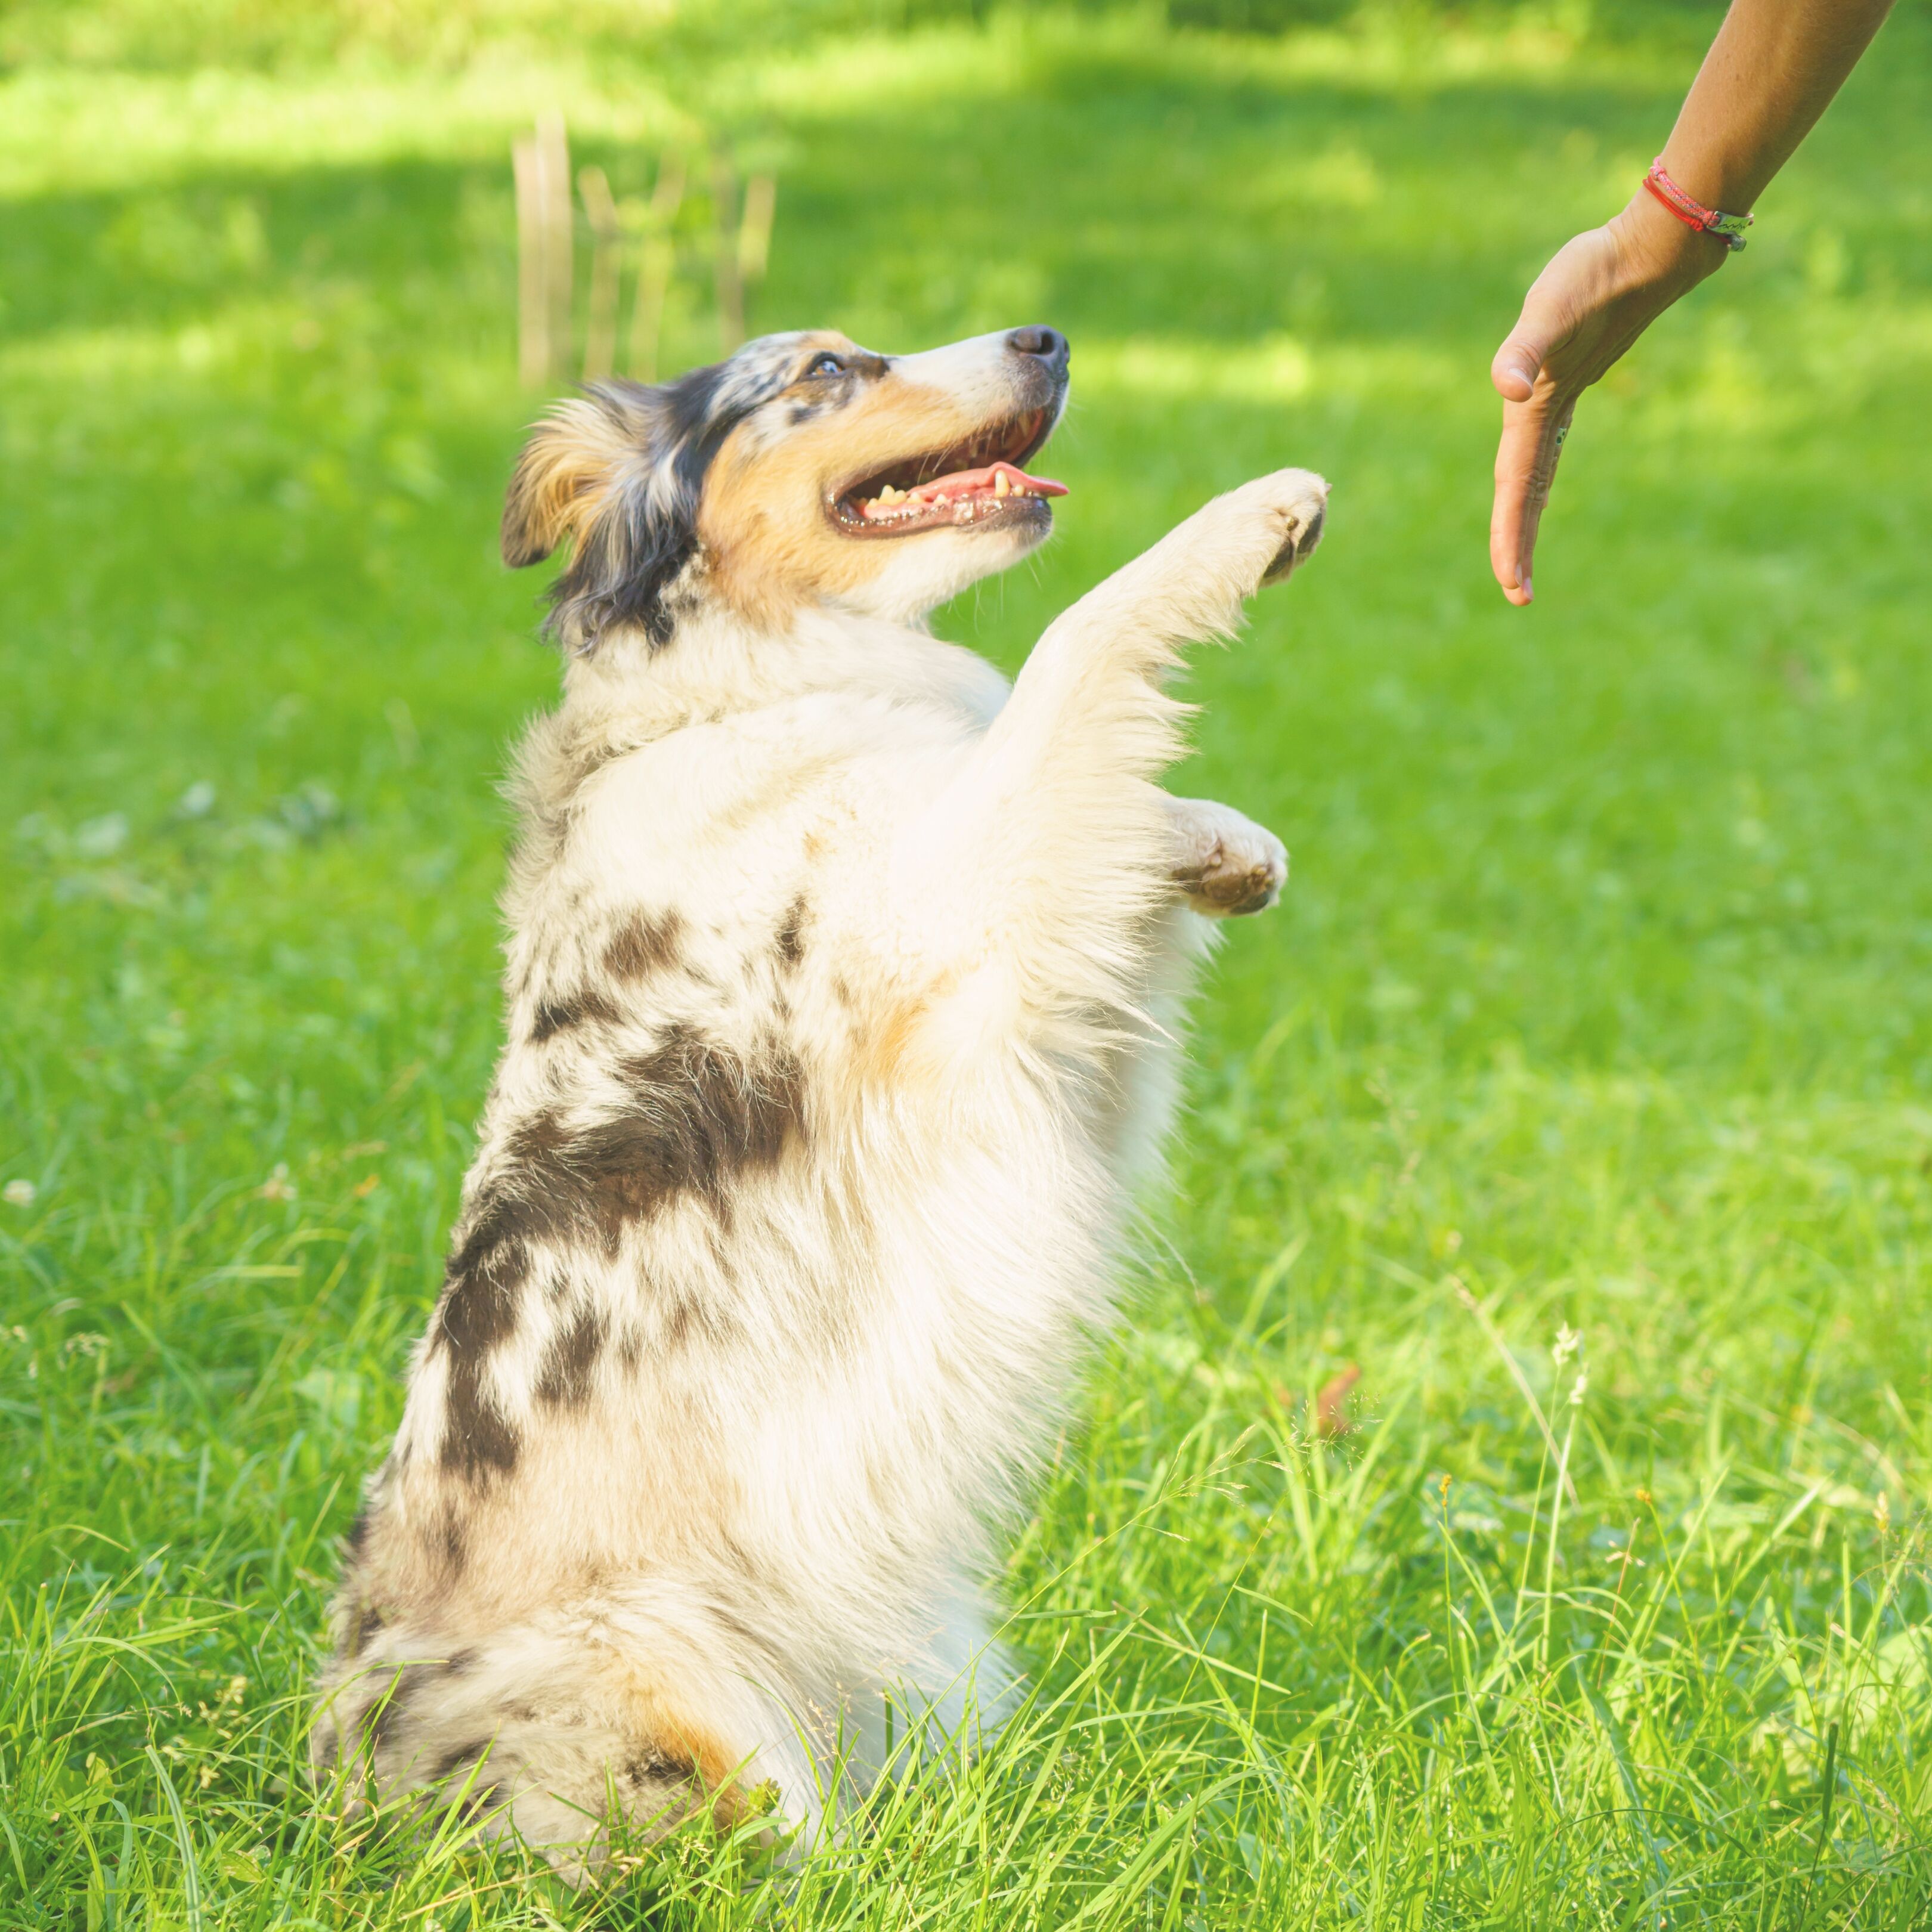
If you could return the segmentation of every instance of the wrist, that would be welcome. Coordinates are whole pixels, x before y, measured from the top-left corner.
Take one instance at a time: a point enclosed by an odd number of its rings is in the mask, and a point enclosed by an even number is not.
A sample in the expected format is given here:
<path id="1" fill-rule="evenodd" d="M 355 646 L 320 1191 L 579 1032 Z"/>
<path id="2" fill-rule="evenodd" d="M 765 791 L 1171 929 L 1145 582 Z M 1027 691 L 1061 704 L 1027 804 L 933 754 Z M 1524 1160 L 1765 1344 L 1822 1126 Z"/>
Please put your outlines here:
<path id="1" fill-rule="evenodd" d="M 1662 284 L 1681 292 L 1720 268 L 1731 251 L 1720 238 L 1690 227 L 1661 205 L 1647 190 L 1640 187 L 1622 211 L 1606 225 L 1615 238 L 1626 275 L 1632 284 Z"/>
<path id="2" fill-rule="evenodd" d="M 1678 188 L 1708 206 L 1728 212 L 1750 212 L 1768 178 L 1748 154 L 1732 153 L 1708 141 L 1686 142 L 1679 131 L 1675 130 L 1657 159 Z"/>

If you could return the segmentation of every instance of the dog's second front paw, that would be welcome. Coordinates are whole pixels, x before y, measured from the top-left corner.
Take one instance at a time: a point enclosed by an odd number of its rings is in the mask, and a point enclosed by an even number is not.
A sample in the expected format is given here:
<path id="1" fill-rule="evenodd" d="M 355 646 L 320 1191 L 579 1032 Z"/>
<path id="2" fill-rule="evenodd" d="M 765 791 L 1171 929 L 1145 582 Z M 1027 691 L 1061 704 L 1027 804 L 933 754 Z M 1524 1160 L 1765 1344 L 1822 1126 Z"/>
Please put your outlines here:
<path id="1" fill-rule="evenodd" d="M 1262 912 L 1277 903 L 1287 875 L 1287 854 L 1279 841 L 1264 833 L 1272 851 L 1232 850 L 1220 844 L 1198 874 L 1178 880 L 1194 909 L 1210 916 L 1240 916 Z"/>
<path id="2" fill-rule="evenodd" d="M 1185 895 L 1192 910 L 1214 917 L 1247 915 L 1264 910 L 1277 902 L 1288 872 L 1288 854 L 1275 835 L 1229 808 L 1202 801 L 1174 800 L 1174 819 L 1181 848 L 1168 876 Z"/>

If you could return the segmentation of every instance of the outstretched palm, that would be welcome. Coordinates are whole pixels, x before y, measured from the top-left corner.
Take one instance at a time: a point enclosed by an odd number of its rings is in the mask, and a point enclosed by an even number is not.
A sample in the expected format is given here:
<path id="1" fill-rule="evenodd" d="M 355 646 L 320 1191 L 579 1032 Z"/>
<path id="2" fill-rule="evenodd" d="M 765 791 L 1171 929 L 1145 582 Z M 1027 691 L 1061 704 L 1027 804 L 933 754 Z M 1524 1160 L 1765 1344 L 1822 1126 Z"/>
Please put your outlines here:
<path id="1" fill-rule="evenodd" d="M 1577 398 L 1619 358 L 1654 319 L 1724 260 L 1723 245 L 1686 228 L 1660 211 L 1634 203 L 1606 225 L 1576 236 L 1558 252 L 1528 291 L 1518 322 L 1492 362 L 1492 382 L 1504 400 L 1504 424 L 1497 457 L 1490 542 L 1492 568 L 1510 601 L 1521 606 L 1532 601 L 1532 563 L 1537 532 Z"/>

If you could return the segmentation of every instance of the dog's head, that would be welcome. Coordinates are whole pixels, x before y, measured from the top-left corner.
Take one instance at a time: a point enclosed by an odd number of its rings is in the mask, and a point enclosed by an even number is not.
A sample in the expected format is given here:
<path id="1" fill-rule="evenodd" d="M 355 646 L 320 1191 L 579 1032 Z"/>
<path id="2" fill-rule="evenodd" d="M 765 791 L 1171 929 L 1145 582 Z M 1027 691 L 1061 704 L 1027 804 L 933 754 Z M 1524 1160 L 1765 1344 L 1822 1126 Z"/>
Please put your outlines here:
<path id="1" fill-rule="evenodd" d="M 718 599 L 760 624 L 776 624 L 802 604 L 826 604 L 901 619 L 920 616 L 973 581 L 1017 560 L 1049 534 L 1059 484 L 1028 476 L 1023 466 L 1051 434 L 1066 401 L 1069 356 L 1066 339 L 1052 329 L 1030 326 L 908 356 L 882 356 L 822 332 L 770 336 L 660 386 L 602 381 L 557 408 L 533 433 L 511 483 L 502 526 L 502 554 L 514 567 L 537 562 L 568 536 L 572 557 L 552 590 L 552 630 L 568 647 L 587 652 L 613 628 L 634 626 L 657 646 L 668 642 L 683 611 Z"/>

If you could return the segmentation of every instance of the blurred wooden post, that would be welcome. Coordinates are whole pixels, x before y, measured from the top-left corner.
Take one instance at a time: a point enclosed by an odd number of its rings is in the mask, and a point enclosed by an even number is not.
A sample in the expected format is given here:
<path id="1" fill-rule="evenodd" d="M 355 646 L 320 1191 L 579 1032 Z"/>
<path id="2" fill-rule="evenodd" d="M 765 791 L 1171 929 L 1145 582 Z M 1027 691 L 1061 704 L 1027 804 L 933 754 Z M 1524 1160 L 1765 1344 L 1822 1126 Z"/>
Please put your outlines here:
<path id="1" fill-rule="evenodd" d="M 584 370 L 586 382 L 611 374 L 615 355 L 620 296 L 621 230 L 608 179 L 602 169 L 590 166 L 580 172 L 579 188 L 593 239 Z"/>
<path id="2" fill-rule="evenodd" d="M 536 138 L 537 175 L 544 236 L 544 254 L 548 343 L 548 373 L 552 380 L 561 380 L 566 373 L 572 333 L 573 280 L 573 220 L 566 131 L 562 114 L 554 110 L 538 118 Z"/>
<path id="3" fill-rule="evenodd" d="M 715 272 L 719 334 L 722 354 L 729 355 L 744 340 L 743 285 L 739 265 L 736 177 L 730 160 L 721 155 L 714 158 L 711 172 L 716 226 Z"/>
<path id="4" fill-rule="evenodd" d="M 512 142 L 518 240 L 518 355 L 520 379 L 525 386 L 534 388 L 545 386 L 550 364 L 544 248 L 536 142 L 527 136 Z"/>
<path id="5" fill-rule="evenodd" d="M 752 176 L 746 183 L 742 223 L 739 230 L 737 256 L 741 285 L 749 289 L 762 281 L 766 270 L 775 211 L 776 187 L 775 178 L 767 173 Z"/>
<path id="6" fill-rule="evenodd" d="M 662 158 L 653 191 L 646 214 L 628 360 L 632 376 L 644 382 L 656 382 L 664 314 L 675 262 L 674 224 L 682 204 L 686 185 L 686 169 L 681 155 L 668 154 Z"/>
<path id="7" fill-rule="evenodd" d="M 616 205 L 604 170 L 586 166 L 576 182 L 592 241 L 583 378 L 592 382 L 614 373 L 616 363 L 624 258 L 633 238 L 638 248 L 637 281 L 626 361 L 630 374 L 644 382 L 657 380 L 666 310 L 677 266 L 675 226 L 688 189 L 688 168 L 681 153 L 662 154 L 649 203 Z M 574 218 L 566 128 L 560 112 L 540 116 L 535 134 L 512 142 L 518 237 L 519 370 L 524 384 L 546 387 L 567 379 L 573 338 Z M 721 350 L 728 355 L 745 339 L 746 291 L 761 282 L 766 271 L 776 209 L 776 181 L 769 172 L 751 176 L 740 194 L 737 175 L 728 157 L 700 152 L 700 163 L 709 169 L 713 204 L 713 256 Z"/>

